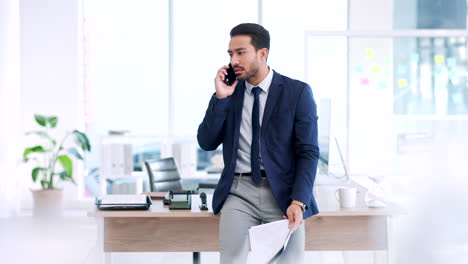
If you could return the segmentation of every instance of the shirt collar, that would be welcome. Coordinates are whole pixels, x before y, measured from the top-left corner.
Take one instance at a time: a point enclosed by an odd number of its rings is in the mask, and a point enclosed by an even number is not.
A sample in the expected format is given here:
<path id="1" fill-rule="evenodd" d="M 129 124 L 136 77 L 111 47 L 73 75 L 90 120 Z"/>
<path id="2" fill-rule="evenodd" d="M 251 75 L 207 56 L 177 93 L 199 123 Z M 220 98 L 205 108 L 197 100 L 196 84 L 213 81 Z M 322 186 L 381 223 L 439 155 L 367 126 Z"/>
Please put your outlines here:
<path id="1" fill-rule="evenodd" d="M 265 78 L 256 86 L 260 87 L 261 88 L 263 92 L 268 93 L 273 77 L 273 71 L 270 67 L 269 70 L 269 72 Z M 246 91 L 250 94 L 252 94 L 252 90 L 255 86 L 251 84 L 246 81 Z"/>

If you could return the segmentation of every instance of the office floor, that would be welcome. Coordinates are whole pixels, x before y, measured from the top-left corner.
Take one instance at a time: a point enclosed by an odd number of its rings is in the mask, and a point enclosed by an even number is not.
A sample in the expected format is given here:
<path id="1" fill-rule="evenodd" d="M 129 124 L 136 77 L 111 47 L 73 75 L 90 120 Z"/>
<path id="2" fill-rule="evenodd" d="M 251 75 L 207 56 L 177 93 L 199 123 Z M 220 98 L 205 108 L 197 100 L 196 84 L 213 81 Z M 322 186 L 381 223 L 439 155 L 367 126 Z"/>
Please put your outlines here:
<path id="1" fill-rule="evenodd" d="M 30 211 L 22 212 L 21 216 L 12 218 L 0 218 L 0 257 L 4 263 L 64 264 L 93 264 L 97 262 L 96 253 L 93 249 L 95 245 L 97 228 L 94 219 L 86 216 L 86 210 L 80 210 L 72 211 L 68 210 L 62 219 L 56 220 L 45 220 L 33 218 Z M 306 263 L 329 264 L 358 264 L 374 263 L 374 257 L 380 259 L 375 263 L 385 263 L 385 252 L 349 252 L 306 252 Z M 154 263 L 167 263 L 182 264 L 191 263 L 192 259 L 191 253 L 113 253 L 113 263 L 120 264 L 130 263 L 134 264 L 143 263 L 147 264 Z M 219 253 L 201 253 L 202 264 L 214 264 L 219 262 Z M 346 263 L 342 259 L 347 259 Z"/>

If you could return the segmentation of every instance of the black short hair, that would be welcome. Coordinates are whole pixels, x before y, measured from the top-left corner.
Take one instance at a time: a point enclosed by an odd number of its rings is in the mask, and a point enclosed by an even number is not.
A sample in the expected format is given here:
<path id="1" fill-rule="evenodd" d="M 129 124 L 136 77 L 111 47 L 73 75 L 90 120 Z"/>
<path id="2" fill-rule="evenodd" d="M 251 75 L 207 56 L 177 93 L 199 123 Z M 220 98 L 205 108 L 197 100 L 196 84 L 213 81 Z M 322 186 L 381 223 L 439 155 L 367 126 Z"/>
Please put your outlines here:
<path id="1" fill-rule="evenodd" d="M 235 36 L 242 35 L 247 35 L 251 37 L 251 43 L 255 48 L 258 52 L 259 49 L 265 48 L 270 49 L 270 36 L 268 31 L 262 26 L 258 24 L 252 23 L 242 23 L 233 28 L 230 33 L 231 38 Z"/>

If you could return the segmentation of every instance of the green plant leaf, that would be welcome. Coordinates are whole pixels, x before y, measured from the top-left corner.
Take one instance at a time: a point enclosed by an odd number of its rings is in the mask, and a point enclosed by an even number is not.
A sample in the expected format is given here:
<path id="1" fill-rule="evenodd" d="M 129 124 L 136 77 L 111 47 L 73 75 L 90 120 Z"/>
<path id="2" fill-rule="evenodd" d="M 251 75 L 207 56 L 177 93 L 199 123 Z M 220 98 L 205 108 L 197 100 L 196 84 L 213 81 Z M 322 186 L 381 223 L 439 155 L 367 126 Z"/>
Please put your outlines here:
<path id="1" fill-rule="evenodd" d="M 71 154 L 77 158 L 81 160 L 83 160 L 83 157 L 81 155 L 77 150 L 78 149 L 73 148 L 69 148 L 68 150 L 67 148 L 67 152 Z"/>
<path id="2" fill-rule="evenodd" d="M 47 132 L 43 131 L 30 131 L 26 133 L 26 135 L 30 135 L 34 134 L 40 136 L 40 137 L 48 139 L 52 144 L 54 146 L 56 146 L 56 140 L 53 139 Z"/>
<path id="3" fill-rule="evenodd" d="M 39 146 L 29 147 L 31 148 L 26 148 L 23 153 L 23 161 L 26 162 L 29 160 L 28 157 L 29 154 L 34 153 L 41 153 L 46 152 L 43 146 L 37 145 Z"/>
<path id="4" fill-rule="evenodd" d="M 47 119 L 45 116 L 36 114 L 34 116 L 36 122 L 41 126 L 46 127 Z"/>
<path id="5" fill-rule="evenodd" d="M 51 128 L 55 128 L 58 122 L 58 118 L 56 116 L 52 116 L 47 118 L 47 123 L 49 123 Z"/>
<path id="6" fill-rule="evenodd" d="M 37 167 L 33 169 L 32 172 L 32 176 L 33 182 L 36 182 L 39 172 L 47 170 L 46 169 L 41 167 Z"/>
<path id="7" fill-rule="evenodd" d="M 86 151 L 90 152 L 91 148 L 88 137 L 83 133 L 77 130 L 75 130 L 72 132 L 75 137 L 76 142 L 80 145 L 81 149 L 85 152 Z"/>
<path id="8" fill-rule="evenodd" d="M 40 181 L 42 182 L 41 183 L 42 189 L 47 189 L 48 185 L 48 181 L 44 179 Z"/>
<path id="9" fill-rule="evenodd" d="M 73 177 L 69 176 L 67 173 L 68 172 L 63 171 L 58 174 L 56 175 L 59 175 L 60 179 L 64 181 L 70 181 L 75 184 L 76 184 L 75 179 L 74 181 Z"/>
<path id="10" fill-rule="evenodd" d="M 69 177 L 72 177 L 73 168 L 73 164 L 71 159 L 66 155 L 60 155 L 62 156 L 58 156 L 58 159 L 65 171 Z"/>
<path id="11" fill-rule="evenodd" d="M 54 174 L 59 176 L 61 180 L 66 181 L 68 177 L 68 174 L 64 171 L 61 172 L 57 174 L 58 173 Z"/>

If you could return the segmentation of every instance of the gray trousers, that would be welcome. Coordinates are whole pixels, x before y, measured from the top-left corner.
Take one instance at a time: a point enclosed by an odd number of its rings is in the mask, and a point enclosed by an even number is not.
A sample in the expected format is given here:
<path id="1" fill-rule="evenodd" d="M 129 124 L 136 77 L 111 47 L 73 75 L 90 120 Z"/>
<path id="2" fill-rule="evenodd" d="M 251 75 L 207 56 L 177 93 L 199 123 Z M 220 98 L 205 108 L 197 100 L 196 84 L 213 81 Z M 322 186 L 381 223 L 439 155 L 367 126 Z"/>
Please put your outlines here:
<path id="1" fill-rule="evenodd" d="M 283 214 L 278 206 L 272 193 L 267 179 L 263 177 L 260 186 L 255 186 L 250 176 L 234 176 L 234 180 L 229 194 L 220 212 L 220 226 L 219 230 L 220 250 L 220 264 L 241 263 L 246 263 L 248 254 L 250 250 L 250 243 L 248 235 L 248 231 L 250 227 L 279 220 L 283 220 Z M 291 236 L 287 247 L 278 263 L 290 263 L 299 264 L 304 262 L 305 237 L 304 224 L 302 224 Z"/>

